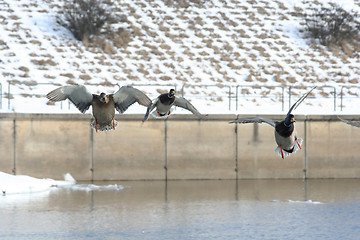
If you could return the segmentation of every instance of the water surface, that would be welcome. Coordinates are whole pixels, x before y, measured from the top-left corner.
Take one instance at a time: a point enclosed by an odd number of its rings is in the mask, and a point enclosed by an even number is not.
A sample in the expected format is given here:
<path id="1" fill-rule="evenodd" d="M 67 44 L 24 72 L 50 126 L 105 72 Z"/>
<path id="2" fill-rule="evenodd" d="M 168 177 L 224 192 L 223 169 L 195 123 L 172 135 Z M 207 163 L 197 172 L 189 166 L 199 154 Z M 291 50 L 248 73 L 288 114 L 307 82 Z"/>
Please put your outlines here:
<path id="1" fill-rule="evenodd" d="M 360 233 L 360 180 L 238 180 L 224 180 L 220 181 L 156 181 L 96 182 L 97 185 L 119 184 L 127 187 L 120 190 L 101 190 L 85 191 L 86 188 L 54 189 L 49 193 L 18 196 L 0 196 L 0 239 L 125 239 L 359 239 Z"/>

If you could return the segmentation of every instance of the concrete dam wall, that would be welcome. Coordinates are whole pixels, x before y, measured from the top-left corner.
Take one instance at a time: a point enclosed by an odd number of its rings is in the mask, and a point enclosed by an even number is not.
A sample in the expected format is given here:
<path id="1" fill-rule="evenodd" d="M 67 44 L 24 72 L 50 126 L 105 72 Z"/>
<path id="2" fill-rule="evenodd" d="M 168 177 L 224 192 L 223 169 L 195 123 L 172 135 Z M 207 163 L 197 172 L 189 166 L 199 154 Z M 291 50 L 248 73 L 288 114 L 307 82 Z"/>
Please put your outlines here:
<path id="1" fill-rule="evenodd" d="M 210 179 L 276 179 L 287 178 L 291 179 L 314 178 L 360 178 L 360 129 L 348 125 L 338 120 L 336 116 L 324 115 L 297 115 L 296 127 L 299 137 L 304 139 L 303 148 L 285 159 L 280 158 L 275 152 L 274 128 L 266 124 L 229 124 L 228 122 L 239 117 L 247 117 L 247 115 L 210 115 L 205 119 L 200 120 L 192 115 L 173 115 L 166 119 L 152 119 L 142 124 L 143 115 L 124 114 L 115 116 L 119 124 L 115 131 L 103 132 L 96 132 L 90 128 L 91 114 L 22 114 L 0 113 L 0 171 L 21 175 L 29 175 L 35 177 L 61 179 L 65 173 L 69 173 L 77 180 L 147 180 Z M 284 115 L 267 115 L 263 117 L 278 120 L 284 119 Z"/>

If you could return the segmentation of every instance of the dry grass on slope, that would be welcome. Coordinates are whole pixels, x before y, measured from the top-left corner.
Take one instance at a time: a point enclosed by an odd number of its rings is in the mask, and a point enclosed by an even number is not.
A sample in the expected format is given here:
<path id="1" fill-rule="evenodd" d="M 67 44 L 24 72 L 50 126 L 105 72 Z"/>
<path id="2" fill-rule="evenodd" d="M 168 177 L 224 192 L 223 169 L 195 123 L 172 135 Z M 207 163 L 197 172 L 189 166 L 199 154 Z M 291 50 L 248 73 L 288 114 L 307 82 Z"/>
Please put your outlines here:
<path id="1" fill-rule="evenodd" d="M 45 15 L 61 12 L 61 3 L 46 1 L 53 11 L 42 9 L 47 6 L 42 0 L 32 1 L 31 7 L 25 4 L 18 4 L 18 8 L 23 12 L 14 12 L 9 5 L 0 12 L 0 24 L 4 25 L 9 39 L 19 45 L 27 54 L 28 61 L 18 61 L 22 54 L 13 50 L 14 44 L 10 47 L 7 42 L 0 41 L 0 48 L 7 62 L 13 69 L 3 69 L 2 74 L 4 78 L 18 87 L 19 91 L 25 93 L 29 88 L 27 84 L 37 80 L 41 76 L 41 81 L 65 84 L 95 84 L 112 87 L 119 83 L 153 83 L 183 85 L 219 84 L 235 86 L 244 84 L 257 85 L 279 85 L 285 87 L 304 84 L 357 84 L 358 80 L 354 76 L 360 75 L 360 67 L 358 54 L 360 46 L 356 43 L 346 43 L 328 48 L 314 44 L 308 39 L 301 39 L 301 28 L 304 24 L 296 13 L 304 9 L 293 8 L 280 0 L 268 1 L 253 0 L 241 1 L 203 1 L 199 0 L 163 1 L 140 0 L 122 1 L 115 1 L 113 11 L 124 24 L 115 23 L 107 26 L 102 33 L 97 36 L 78 42 L 63 34 L 50 34 L 43 32 L 32 33 L 25 24 L 26 17 L 41 13 Z M 194 91 L 187 91 L 193 95 L 202 95 L 211 96 L 214 101 L 224 101 L 227 89 L 223 89 L 223 96 L 215 97 L 213 88 L 194 87 Z M 259 91 L 246 89 L 248 95 L 257 94 L 261 96 L 279 94 L 277 89 Z M 321 2 L 313 2 L 311 7 L 320 6 Z M 287 29 L 298 29 L 295 34 Z"/>

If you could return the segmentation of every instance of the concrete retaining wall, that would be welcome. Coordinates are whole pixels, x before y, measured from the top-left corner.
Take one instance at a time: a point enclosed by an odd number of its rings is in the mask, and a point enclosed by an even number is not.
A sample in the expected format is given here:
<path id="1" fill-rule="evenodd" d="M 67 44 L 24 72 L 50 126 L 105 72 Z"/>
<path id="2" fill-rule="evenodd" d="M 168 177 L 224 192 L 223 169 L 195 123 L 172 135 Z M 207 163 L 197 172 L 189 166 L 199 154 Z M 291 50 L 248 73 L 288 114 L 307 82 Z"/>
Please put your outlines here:
<path id="1" fill-rule="evenodd" d="M 209 179 L 318 178 L 360 178 L 360 129 L 352 127 L 339 121 L 335 116 L 296 116 L 297 120 L 296 126 L 299 136 L 304 139 L 303 149 L 284 160 L 273 152 L 276 147 L 273 128 L 266 124 L 229 124 L 228 122 L 239 116 L 233 115 L 210 115 L 206 120 L 199 120 L 192 115 L 173 115 L 166 120 L 152 119 L 142 124 L 142 115 L 118 114 L 119 127 L 114 131 L 97 133 L 90 129 L 90 115 L 74 114 L 8 114 L 2 113 L 0 117 L 0 171 L 11 173 L 28 175 L 36 177 L 62 179 L 63 175 L 68 172 L 78 180 L 120 180 Z M 280 120 L 284 115 L 265 117 Z"/>

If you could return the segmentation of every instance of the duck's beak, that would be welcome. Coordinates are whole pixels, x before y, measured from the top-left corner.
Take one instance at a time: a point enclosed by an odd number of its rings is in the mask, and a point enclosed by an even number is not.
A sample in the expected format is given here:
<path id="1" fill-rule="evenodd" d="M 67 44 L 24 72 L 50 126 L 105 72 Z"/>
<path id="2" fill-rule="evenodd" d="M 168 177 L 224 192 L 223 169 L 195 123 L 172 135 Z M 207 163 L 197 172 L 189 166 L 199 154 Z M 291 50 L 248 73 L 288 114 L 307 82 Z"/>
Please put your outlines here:
<path id="1" fill-rule="evenodd" d="M 104 94 L 100 95 L 100 96 L 99 100 L 104 103 L 108 103 L 109 102 L 109 98 L 108 95 Z"/>
<path id="2" fill-rule="evenodd" d="M 175 90 L 173 89 L 172 88 L 168 94 L 169 97 L 173 97 L 175 94 Z"/>
<path id="3" fill-rule="evenodd" d="M 293 118 L 295 117 L 291 118 L 291 122 L 296 122 L 295 118 Z"/>

